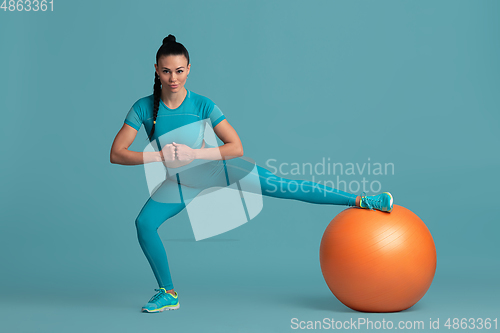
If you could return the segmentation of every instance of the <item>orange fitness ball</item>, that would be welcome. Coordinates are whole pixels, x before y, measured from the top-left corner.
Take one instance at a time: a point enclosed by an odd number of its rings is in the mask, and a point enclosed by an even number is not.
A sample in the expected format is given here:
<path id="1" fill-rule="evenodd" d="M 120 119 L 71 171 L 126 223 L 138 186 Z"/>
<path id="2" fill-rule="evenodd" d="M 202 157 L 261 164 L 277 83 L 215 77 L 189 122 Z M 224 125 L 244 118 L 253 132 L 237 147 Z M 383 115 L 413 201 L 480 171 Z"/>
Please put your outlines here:
<path id="1" fill-rule="evenodd" d="M 431 233 L 419 217 L 411 211 L 395 204 L 391 213 L 357 208 L 348 208 L 337 215 L 326 228 L 320 244 L 320 265 L 326 283 L 338 300 L 351 309 L 366 312 L 392 312 L 405 310 L 417 303 L 429 289 L 435 273 L 437 261 L 435 245 Z"/>

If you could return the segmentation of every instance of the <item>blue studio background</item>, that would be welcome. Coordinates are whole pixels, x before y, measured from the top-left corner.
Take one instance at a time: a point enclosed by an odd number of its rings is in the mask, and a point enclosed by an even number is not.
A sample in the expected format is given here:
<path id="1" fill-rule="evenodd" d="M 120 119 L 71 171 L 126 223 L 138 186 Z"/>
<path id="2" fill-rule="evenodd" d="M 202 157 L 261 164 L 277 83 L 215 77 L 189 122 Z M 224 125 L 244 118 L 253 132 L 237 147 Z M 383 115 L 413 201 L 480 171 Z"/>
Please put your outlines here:
<path id="1" fill-rule="evenodd" d="M 500 258 L 498 206 L 500 119 L 500 2 L 496 1 L 181 1 L 54 1 L 54 12 L 0 11 L 0 107 L 2 114 L 1 145 L 0 330 L 7 332 L 168 332 L 293 332 L 292 318 L 308 322 L 325 318 L 420 321 L 439 320 L 443 332 L 446 318 L 500 318 Z M 246 154 L 262 166 L 313 163 L 392 163 L 395 173 L 339 175 L 347 184 L 366 180 L 394 194 L 395 202 L 412 210 L 427 224 L 436 244 L 438 263 L 435 279 L 426 295 L 413 307 L 400 313 L 370 314 L 352 311 L 334 298 L 324 281 L 319 264 L 319 246 L 323 232 L 332 218 L 346 207 L 323 205 L 265 197 L 262 213 L 241 227 L 196 243 L 185 211 L 163 224 L 159 232 L 166 247 L 174 285 L 180 296 L 181 309 L 153 315 L 141 313 L 140 308 L 154 293 L 157 283 L 137 240 L 134 221 L 149 195 L 142 166 L 111 165 L 109 158 L 111 144 L 133 102 L 153 92 L 155 53 L 166 35 L 173 34 L 190 52 L 192 66 L 186 88 L 214 100 L 241 137 Z M 323 182 L 337 179 L 338 175 L 292 174 L 288 165 L 279 176 Z M 143 127 L 130 149 L 141 152 L 147 140 Z"/>

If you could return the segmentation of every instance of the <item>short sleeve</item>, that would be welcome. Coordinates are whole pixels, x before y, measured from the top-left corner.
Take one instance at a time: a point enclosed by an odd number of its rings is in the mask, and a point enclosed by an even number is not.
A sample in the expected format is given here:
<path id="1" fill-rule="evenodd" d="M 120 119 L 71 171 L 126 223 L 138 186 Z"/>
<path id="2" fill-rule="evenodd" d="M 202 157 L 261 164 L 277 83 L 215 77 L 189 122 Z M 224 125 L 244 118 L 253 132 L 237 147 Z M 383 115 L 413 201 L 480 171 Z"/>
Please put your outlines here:
<path id="1" fill-rule="evenodd" d="M 226 119 L 224 115 L 217 105 L 214 105 L 214 106 L 209 116 L 210 119 L 212 124 L 212 128 L 213 128 L 223 120 Z"/>
<path id="2" fill-rule="evenodd" d="M 124 122 L 132 127 L 137 130 L 139 130 L 143 122 L 142 120 L 136 111 L 134 107 L 136 105 L 132 106 L 127 115 L 124 121 Z"/>

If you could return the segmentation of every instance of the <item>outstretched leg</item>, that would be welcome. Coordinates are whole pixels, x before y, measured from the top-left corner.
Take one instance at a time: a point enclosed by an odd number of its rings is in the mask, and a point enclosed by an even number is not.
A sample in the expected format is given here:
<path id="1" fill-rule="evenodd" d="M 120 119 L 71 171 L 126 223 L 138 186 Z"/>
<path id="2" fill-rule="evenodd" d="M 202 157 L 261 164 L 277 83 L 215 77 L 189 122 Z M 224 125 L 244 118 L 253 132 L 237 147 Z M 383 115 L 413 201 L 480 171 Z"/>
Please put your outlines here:
<path id="1" fill-rule="evenodd" d="M 307 180 L 292 180 L 277 176 L 268 170 L 258 165 L 250 158 L 245 156 L 221 161 L 215 161 L 195 166 L 179 173 L 181 182 L 189 188 L 205 188 L 213 186 L 228 186 L 238 182 L 245 178 L 247 181 L 242 191 L 280 198 L 298 200 L 311 203 L 351 206 L 388 211 L 392 211 L 392 195 L 387 192 L 374 196 L 360 196 Z M 189 198 L 192 198 L 199 193 L 196 193 Z"/>
<path id="2" fill-rule="evenodd" d="M 357 195 L 352 194 L 314 182 L 305 180 L 293 180 L 280 177 L 266 169 L 257 165 L 257 169 L 261 180 L 262 192 L 264 195 L 287 199 L 293 199 L 311 203 L 322 204 L 342 205 L 349 206 L 355 206 Z"/>
<path id="3" fill-rule="evenodd" d="M 355 206 L 357 202 L 357 195 L 348 193 L 340 190 L 307 180 L 293 180 L 280 177 L 276 175 L 264 168 L 255 164 L 251 159 L 245 157 L 226 160 L 225 162 L 229 184 L 240 180 L 256 169 L 258 173 L 260 188 L 262 194 L 268 196 L 287 199 L 293 199 L 311 203 L 324 204 Z"/>

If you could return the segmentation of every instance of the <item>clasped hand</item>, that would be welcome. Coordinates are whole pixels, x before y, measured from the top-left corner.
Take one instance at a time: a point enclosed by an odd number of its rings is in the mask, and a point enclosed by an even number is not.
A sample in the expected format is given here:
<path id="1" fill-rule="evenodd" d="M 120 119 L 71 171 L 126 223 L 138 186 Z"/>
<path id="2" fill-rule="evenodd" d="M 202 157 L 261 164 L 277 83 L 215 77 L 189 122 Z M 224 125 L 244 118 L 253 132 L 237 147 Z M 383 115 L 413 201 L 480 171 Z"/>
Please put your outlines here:
<path id="1" fill-rule="evenodd" d="M 189 161 L 195 159 L 195 150 L 188 146 L 183 144 L 172 142 L 172 144 L 167 144 L 163 147 L 161 151 L 163 156 L 164 161 L 172 161 L 176 160 L 183 161 Z"/>

